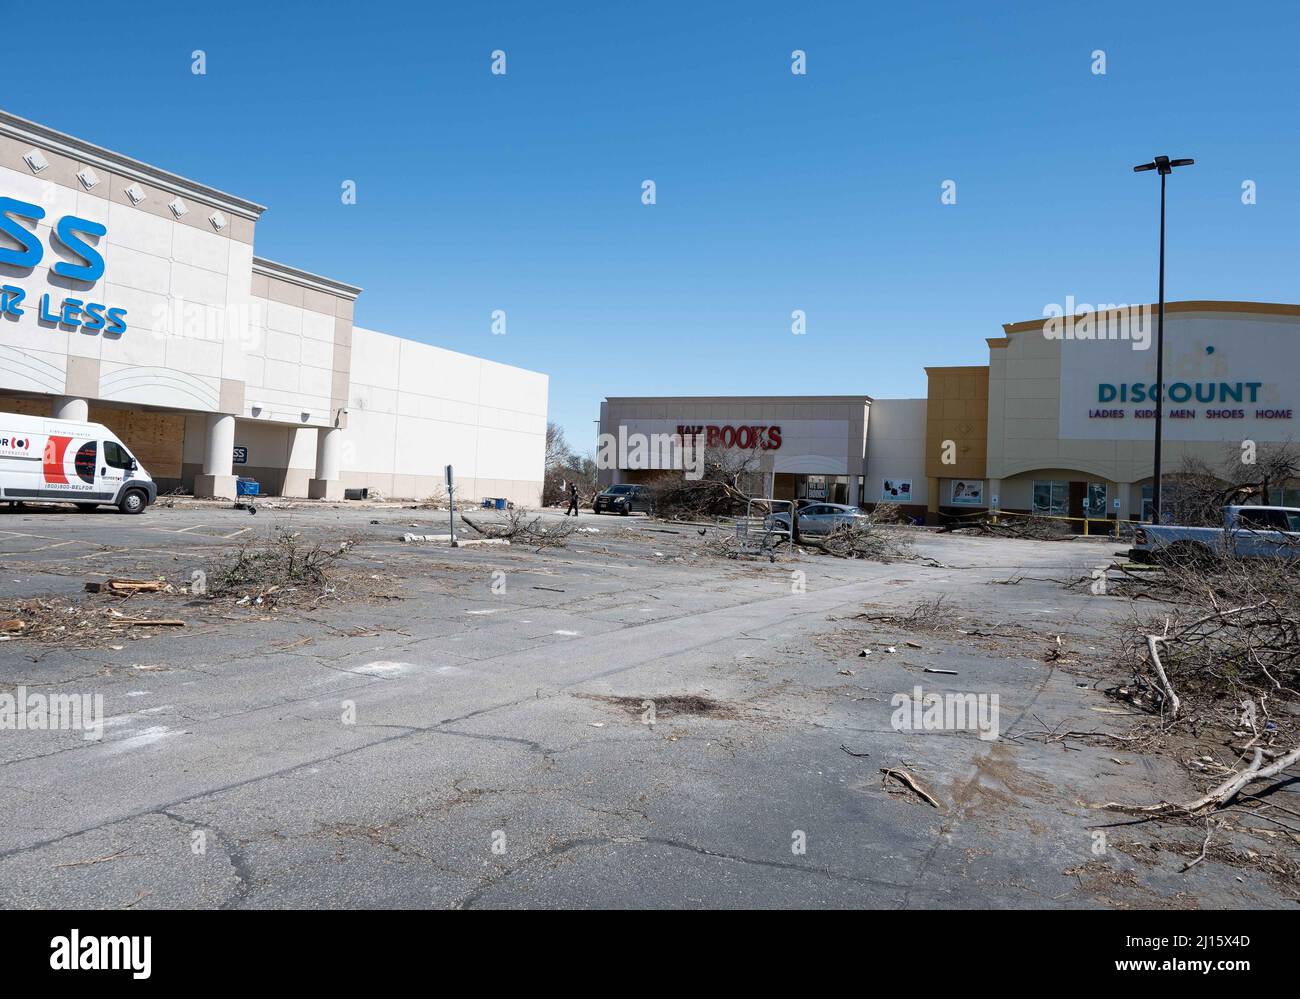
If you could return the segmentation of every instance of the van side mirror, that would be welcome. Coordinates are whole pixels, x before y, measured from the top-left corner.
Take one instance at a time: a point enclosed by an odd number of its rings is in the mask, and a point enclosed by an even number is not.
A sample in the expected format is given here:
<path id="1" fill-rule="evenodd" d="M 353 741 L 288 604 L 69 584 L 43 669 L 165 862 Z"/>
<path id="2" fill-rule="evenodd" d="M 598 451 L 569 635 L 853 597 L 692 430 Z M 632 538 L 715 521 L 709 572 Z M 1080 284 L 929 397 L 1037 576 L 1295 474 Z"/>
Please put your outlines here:
<path id="1" fill-rule="evenodd" d="M 129 469 L 132 473 L 138 471 L 139 467 L 138 463 L 136 459 L 132 458 L 130 461 Z"/>

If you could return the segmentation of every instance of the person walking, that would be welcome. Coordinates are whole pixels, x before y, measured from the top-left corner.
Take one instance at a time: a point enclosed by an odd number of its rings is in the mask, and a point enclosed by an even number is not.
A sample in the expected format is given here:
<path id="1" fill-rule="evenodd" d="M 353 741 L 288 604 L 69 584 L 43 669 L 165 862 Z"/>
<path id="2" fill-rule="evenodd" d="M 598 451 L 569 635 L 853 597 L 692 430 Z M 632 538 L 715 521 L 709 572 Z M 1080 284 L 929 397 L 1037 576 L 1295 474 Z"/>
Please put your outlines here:
<path id="1" fill-rule="evenodd" d="M 576 483 L 569 483 L 569 506 L 565 515 L 566 517 L 571 514 L 576 517 L 579 515 L 579 504 L 578 493 Z"/>

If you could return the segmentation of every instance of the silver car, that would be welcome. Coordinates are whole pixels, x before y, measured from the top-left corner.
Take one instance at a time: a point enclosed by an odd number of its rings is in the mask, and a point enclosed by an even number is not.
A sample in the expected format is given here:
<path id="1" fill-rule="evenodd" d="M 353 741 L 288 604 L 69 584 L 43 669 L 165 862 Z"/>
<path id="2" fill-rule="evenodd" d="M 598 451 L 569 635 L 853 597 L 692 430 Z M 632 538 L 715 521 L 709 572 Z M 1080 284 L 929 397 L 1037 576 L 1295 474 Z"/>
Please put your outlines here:
<path id="1" fill-rule="evenodd" d="M 869 528 L 871 523 L 869 515 L 854 506 L 828 503 L 815 503 L 801 508 L 798 515 L 800 531 L 809 535 L 820 534 L 829 534 L 842 527 Z M 778 523 L 788 531 L 790 527 L 790 513 L 784 512 L 771 515 L 764 522 L 769 526 Z"/>

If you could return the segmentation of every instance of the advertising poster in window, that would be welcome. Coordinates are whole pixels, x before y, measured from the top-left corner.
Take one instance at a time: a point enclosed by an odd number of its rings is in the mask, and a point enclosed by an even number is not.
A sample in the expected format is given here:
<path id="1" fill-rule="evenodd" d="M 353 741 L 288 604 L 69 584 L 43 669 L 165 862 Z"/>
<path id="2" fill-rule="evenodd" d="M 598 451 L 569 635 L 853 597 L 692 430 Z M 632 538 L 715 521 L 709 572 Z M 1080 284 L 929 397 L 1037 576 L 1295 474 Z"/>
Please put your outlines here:
<path id="1" fill-rule="evenodd" d="M 883 480 L 881 499 L 885 502 L 910 502 L 912 498 L 912 485 L 910 479 L 895 479 L 887 478 Z"/>
<path id="2" fill-rule="evenodd" d="M 951 504 L 958 505 L 984 506 L 983 480 L 968 480 L 954 479 L 951 483 Z"/>

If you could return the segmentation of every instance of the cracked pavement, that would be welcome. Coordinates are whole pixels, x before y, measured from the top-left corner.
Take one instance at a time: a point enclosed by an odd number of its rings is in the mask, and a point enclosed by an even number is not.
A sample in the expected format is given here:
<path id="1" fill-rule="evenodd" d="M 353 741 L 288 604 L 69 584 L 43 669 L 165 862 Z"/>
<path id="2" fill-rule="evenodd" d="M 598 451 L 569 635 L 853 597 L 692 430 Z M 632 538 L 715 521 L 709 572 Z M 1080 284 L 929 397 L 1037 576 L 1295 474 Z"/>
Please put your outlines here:
<path id="1" fill-rule="evenodd" d="M 1067 748 L 1031 737 L 1047 727 L 1119 724 L 1096 682 L 1041 655 L 1062 634 L 1067 663 L 1092 663 L 1122 607 L 1060 586 L 1109 559 L 1114 543 L 1017 541 L 926 535 L 918 547 L 941 565 L 852 563 L 817 556 L 773 564 L 694 559 L 694 528 L 584 515 L 581 524 L 598 529 L 553 552 L 401 544 L 401 533 L 446 523 L 425 511 L 316 507 L 245 513 L 209 507 L 151 510 L 140 518 L 24 511 L 0 516 L 0 601 L 42 595 L 79 599 L 86 578 L 161 574 L 177 583 L 225 549 L 285 525 L 314 538 L 358 537 L 353 562 L 394 586 L 401 599 L 346 599 L 273 614 L 171 603 L 185 630 L 81 650 L 12 640 L 0 644 L 0 688 L 103 694 L 106 719 L 101 741 L 64 731 L 0 731 L 0 903 L 7 907 L 169 908 L 520 907 L 917 907 L 1285 906 L 1264 875 L 1205 862 L 1190 879 L 1169 863 L 1139 863 L 1115 849 L 1104 860 L 1113 879 L 1066 873 L 1090 863 L 1098 817 L 1083 801 L 1158 798 L 1186 788 L 1186 776 L 1169 761 L 1079 744 Z M 1002 737 L 986 742 L 970 731 L 895 731 L 890 697 L 915 687 L 999 696 Z M 947 608 L 989 631 L 1015 627 L 1019 641 L 991 642 L 912 635 L 855 617 L 865 609 L 903 609 L 942 594 Z M 706 697 L 718 711 L 663 711 L 652 724 L 612 698 L 661 699 L 673 694 Z M 903 766 L 935 791 L 937 810 L 879 773 Z M 791 571 L 806 572 L 806 592 L 793 592 Z"/>

